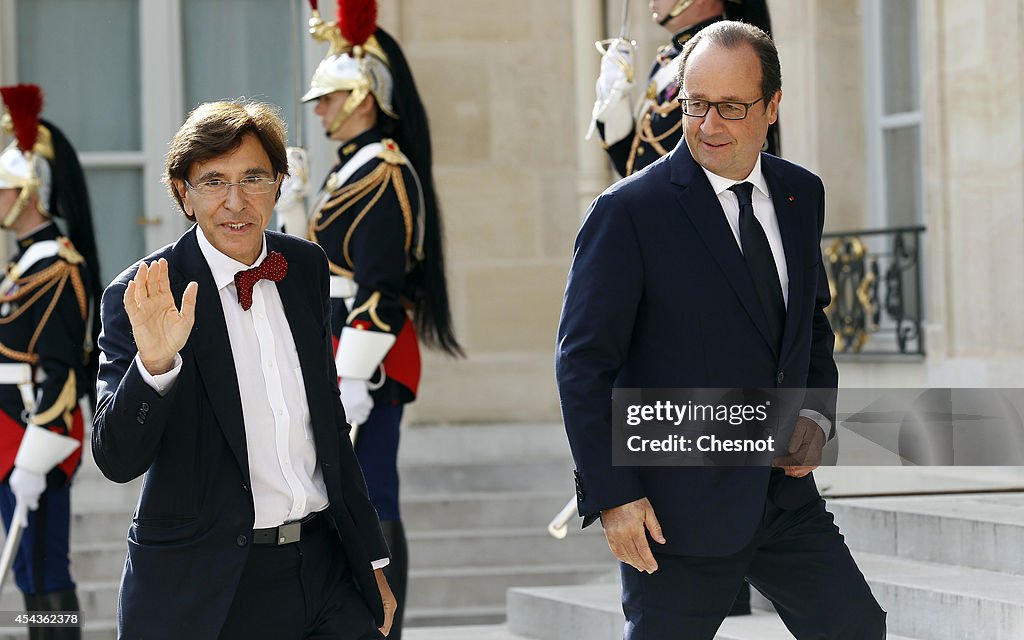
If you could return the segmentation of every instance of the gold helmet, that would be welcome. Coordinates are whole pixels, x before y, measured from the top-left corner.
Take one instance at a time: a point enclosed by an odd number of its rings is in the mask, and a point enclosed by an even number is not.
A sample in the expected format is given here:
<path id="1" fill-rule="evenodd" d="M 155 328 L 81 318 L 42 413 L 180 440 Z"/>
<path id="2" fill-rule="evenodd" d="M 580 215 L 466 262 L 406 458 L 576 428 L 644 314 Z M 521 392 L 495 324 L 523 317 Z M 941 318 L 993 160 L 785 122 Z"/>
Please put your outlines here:
<path id="1" fill-rule="evenodd" d="M 51 174 L 48 160 L 53 160 L 54 154 L 50 132 L 39 121 L 43 101 L 40 86 L 29 84 L 0 87 L 0 94 L 6 107 L 0 125 L 7 134 L 12 134 L 16 137 L 0 154 L 0 189 L 19 189 L 20 193 L 15 203 L 0 222 L 0 227 L 9 228 L 28 204 L 33 194 L 39 193 L 39 210 L 48 215 L 46 208 L 51 190 Z"/>
<path id="2" fill-rule="evenodd" d="M 309 22 L 309 32 L 316 41 L 329 43 L 329 51 L 314 72 L 309 89 L 302 98 L 302 102 L 308 102 L 337 91 L 350 92 L 337 116 L 328 128 L 328 135 L 337 130 L 367 96 L 372 94 L 381 110 L 390 117 L 399 119 L 393 105 L 393 79 L 388 58 L 374 34 L 376 27 L 376 0 L 338 0 L 338 19 L 334 22 L 324 22 L 317 9 L 317 0 L 309 0 L 314 12 Z"/>

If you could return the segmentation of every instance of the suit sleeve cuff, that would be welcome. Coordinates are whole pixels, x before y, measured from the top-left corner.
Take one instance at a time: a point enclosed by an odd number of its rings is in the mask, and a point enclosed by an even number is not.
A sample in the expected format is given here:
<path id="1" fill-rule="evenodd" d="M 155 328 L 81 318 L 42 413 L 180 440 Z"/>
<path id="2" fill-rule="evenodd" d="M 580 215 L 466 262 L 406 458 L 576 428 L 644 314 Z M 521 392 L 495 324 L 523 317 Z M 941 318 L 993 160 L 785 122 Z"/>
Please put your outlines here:
<path id="1" fill-rule="evenodd" d="M 382 559 L 376 560 L 371 563 L 372 570 L 378 570 L 384 568 L 390 564 L 390 558 L 384 558 Z"/>
<path id="2" fill-rule="evenodd" d="M 811 409 L 803 409 L 799 411 L 799 416 L 808 418 L 814 421 L 823 431 L 826 441 L 827 441 L 831 432 L 832 423 L 829 419 L 820 413 Z"/>
<path id="3" fill-rule="evenodd" d="M 179 354 L 175 354 L 174 364 L 171 370 L 165 373 L 156 375 L 151 374 L 144 366 L 138 354 L 135 357 L 136 364 L 141 376 L 148 386 L 161 396 L 164 396 L 169 388 L 174 384 L 180 372 L 183 361 Z"/>

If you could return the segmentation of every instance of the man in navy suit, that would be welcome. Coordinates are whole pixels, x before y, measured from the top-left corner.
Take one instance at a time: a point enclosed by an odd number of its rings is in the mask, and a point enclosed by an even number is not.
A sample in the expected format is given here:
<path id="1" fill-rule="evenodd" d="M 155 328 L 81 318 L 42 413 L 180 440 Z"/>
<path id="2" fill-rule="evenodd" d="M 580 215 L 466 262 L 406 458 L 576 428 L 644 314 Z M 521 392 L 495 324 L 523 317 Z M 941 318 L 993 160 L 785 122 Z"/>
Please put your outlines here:
<path id="1" fill-rule="evenodd" d="M 773 41 L 755 26 L 727 21 L 708 26 L 688 42 L 681 55 L 678 76 L 686 142 L 645 170 L 612 186 L 593 203 L 578 237 L 559 328 L 556 365 L 563 416 L 576 464 L 577 498 L 585 526 L 600 517 L 612 552 L 620 559 L 626 639 L 712 639 L 745 578 L 771 600 L 796 638 L 884 639 L 885 619 L 817 492 L 810 472 L 819 464 L 823 443 L 832 435 L 838 374 L 833 357 L 834 336 L 823 311 L 830 298 L 819 247 L 824 220 L 824 188 L 819 178 L 804 169 L 761 151 L 769 125 L 776 121 L 781 95 L 781 69 Z M 612 466 L 612 388 L 787 389 L 804 400 L 787 418 L 793 436 L 773 467 Z"/>
<path id="2" fill-rule="evenodd" d="M 219 102 L 198 106 L 169 145 L 166 179 L 172 195 L 194 226 L 175 242 L 125 270 L 103 293 L 98 400 L 92 442 L 96 463 L 107 477 L 121 483 L 146 475 L 128 537 L 128 554 L 119 595 L 119 638 L 338 638 L 361 640 L 386 636 L 396 605 L 382 570 L 389 554 L 351 446 L 332 355 L 328 268 L 324 252 L 313 243 L 265 230 L 287 171 L 284 126 L 271 106 L 259 103 Z"/>

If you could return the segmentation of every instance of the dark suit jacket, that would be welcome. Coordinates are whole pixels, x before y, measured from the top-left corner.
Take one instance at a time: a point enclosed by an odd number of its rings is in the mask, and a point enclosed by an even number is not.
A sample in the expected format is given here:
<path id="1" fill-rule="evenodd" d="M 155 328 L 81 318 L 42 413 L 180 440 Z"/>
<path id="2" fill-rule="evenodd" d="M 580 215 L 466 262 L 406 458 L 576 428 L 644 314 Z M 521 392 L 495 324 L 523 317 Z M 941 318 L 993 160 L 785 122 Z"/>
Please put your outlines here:
<path id="1" fill-rule="evenodd" d="M 227 614 L 248 555 L 255 519 L 239 390 L 221 303 L 209 268 L 199 248 L 194 227 L 176 242 L 147 257 L 145 261 L 167 258 L 172 292 L 178 305 L 186 285 L 193 280 L 199 284 L 195 325 L 180 355 L 183 361 L 179 377 L 162 398 L 144 381 L 133 361 L 137 351 L 122 300 L 128 282 L 137 271 L 137 263 L 118 276 L 103 294 L 97 407 L 92 438 L 94 456 L 105 477 L 123 483 L 145 474 L 138 506 L 128 533 L 128 552 L 118 604 L 121 638 L 216 638 Z M 323 251 L 314 244 L 286 235 L 267 232 L 268 251 L 279 250 L 289 262 L 288 274 L 277 284 L 301 364 L 318 460 L 329 497 L 329 515 L 335 523 L 355 582 L 380 625 L 383 621 L 382 605 L 370 561 L 389 555 L 349 439 L 332 355 L 327 263 Z"/>
<path id="2" fill-rule="evenodd" d="M 790 280 L 788 310 L 780 354 L 768 338 L 763 315 L 743 257 L 709 181 L 682 141 L 674 151 L 643 171 L 610 187 L 593 202 L 577 239 L 558 332 L 556 371 L 564 422 L 577 467 L 577 493 L 585 527 L 599 511 L 648 496 L 669 541 L 661 550 L 670 553 L 713 556 L 734 553 L 750 540 L 761 515 L 768 485 L 769 468 L 651 467 L 612 467 L 611 388 L 735 388 L 818 387 L 829 390 L 802 405 L 832 417 L 838 376 L 832 354 L 834 337 L 823 310 L 830 298 L 819 246 L 824 217 L 824 188 L 819 178 L 796 165 L 764 153 L 761 166 L 777 213 Z M 811 476 L 779 482 L 776 499 L 795 507 L 818 497 Z"/>

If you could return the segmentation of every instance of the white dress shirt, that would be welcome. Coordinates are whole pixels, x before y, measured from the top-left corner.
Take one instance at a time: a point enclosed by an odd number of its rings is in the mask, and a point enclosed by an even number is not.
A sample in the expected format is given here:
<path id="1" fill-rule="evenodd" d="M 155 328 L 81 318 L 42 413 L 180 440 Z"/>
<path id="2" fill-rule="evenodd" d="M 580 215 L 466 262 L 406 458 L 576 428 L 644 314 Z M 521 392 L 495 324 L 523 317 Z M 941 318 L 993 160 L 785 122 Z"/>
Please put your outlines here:
<path id="1" fill-rule="evenodd" d="M 759 153 L 755 166 L 744 180 L 737 181 L 717 175 L 702 167 L 721 205 L 728 223 L 741 252 L 742 248 L 739 225 L 739 203 L 737 194 L 729 190 L 733 185 L 749 181 L 754 187 L 751 198 L 755 217 L 762 227 L 768 240 L 777 269 L 785 304 L 788 310 L 789 290 L 789 278 L 784 249 L 778 220 L 771 195 L 761 169 L 761 157 Z M 831 429 L 831 421 L 820 413 L 810 409 L 802 409 L 800 415 L 814 420 L 825 433 L 826 440 Z"/>
<path id="2" fill-rule="evenodd" d="M 761 170 L 761 159 L 759 155 L 754 167 L 746 179 L 737 181 L 719 176 L 702 167 L 710 182 L 712 187 L 720 202 L 735 239 L 742 252 L 739 224 L 739 204 L 737 195 L 729 190 L 733 185 L 749 181 L 754 187 L 751 198 L 755 217 L 761 225 L 768 240 L 777 268 L 785 305 L 788 310 L 789 282 L 788 270 L 779 226 L 773 202 Z"/>
<path id="3" fill-rule="evenodd" d="M 196 234 L 200 249 L 211 270 L 223 310 L 239 387 L 255 516 L 254 529 L 269 528 L 300 519 L 328 506 L 327 491 L 317 459 L 303 377 L 296 348 L 276 283 L 263 279 L 254 284 L 252 307 L 246 312 L 238 302 L 234 274 L 259 264 L 267 255 L 266 240 L 254 265 L 245 265 L 216 250 L 197 225 Z M 143 379 L 162 395 L 178 377 L 182 362 L 178 354 L 173 370 L 154 377 L 138 362 Z M 373 561 L 374 570 L 386 566 L 389 559 Z"/>

